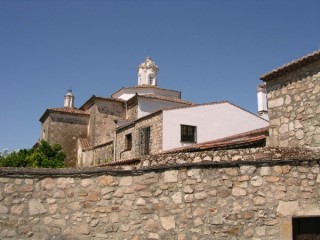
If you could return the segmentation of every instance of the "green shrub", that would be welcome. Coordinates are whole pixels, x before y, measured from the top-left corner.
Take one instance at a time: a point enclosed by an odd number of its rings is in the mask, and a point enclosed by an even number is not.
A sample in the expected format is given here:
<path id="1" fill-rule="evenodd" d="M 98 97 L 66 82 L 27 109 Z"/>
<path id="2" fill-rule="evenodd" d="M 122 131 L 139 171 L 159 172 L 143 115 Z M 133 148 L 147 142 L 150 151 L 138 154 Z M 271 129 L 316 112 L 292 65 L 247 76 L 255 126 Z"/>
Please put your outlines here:
<path id="1" fill-rule="evenodd" d="M 60 168 L 64 167 L 65 154 L 63 153 L 59 144 L 50 145 L 47 141 L 41 141 L 37 147 L 30 149 L 24 149 L 17 152 L 10 153 L 7 157 L 0 157 L 0 166 L 5 167 L 31 167 L 36 168 L 40 167 L 47 168 Z"/>

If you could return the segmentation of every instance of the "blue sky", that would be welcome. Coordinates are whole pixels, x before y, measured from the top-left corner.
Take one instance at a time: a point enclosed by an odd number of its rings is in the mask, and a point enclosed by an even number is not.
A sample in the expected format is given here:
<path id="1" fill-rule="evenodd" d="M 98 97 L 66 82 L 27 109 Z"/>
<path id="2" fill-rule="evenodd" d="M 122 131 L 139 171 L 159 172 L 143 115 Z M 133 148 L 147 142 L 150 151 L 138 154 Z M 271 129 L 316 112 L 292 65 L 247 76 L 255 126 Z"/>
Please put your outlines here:
<path id="1" fill-rule="evenodd" d="M 256 90 L 260 75 L 320 48 L 320 1 L 316 0 L 301 1 L 293 0 L 237 0 L 215 1 L 165 0 L 161 1 L 139 0 L 132 1 L 72 0 L 65 1 L 53 0 L 26 1 L 0 0 L 0 108 L 0 150 L 6 148 L 12 149 L 30 148 L 40 136 L 40 124 L 39 119 L 47 108 L 62 107 L 64 94 L 71 87 L 75 96 L 75 104 L 78 108 L 92 95 L 108 97 L 121 87 L 137 85 L 137 67 L 149 54 L 160 68 L 159 87 L 182 91 L 182 97 L 187 100 L 199 103 L 227 100 L 254 113 L 257 111 Z"/>

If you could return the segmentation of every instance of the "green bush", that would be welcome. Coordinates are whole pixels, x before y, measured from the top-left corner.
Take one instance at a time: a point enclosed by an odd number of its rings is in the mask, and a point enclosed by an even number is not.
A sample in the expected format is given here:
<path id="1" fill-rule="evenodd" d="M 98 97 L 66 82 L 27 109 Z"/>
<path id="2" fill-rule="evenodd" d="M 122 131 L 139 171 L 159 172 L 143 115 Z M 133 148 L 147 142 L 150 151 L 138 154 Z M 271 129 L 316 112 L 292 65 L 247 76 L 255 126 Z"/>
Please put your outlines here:
<path id="1" fill-rule="evenodd" d="M 0 166 L 5 167 L 31 167 L 36 168 L 40 167 L 47 168 L 60 168 L 65 167 L 64 162 L 65 158 L 65 154 L 63 153 L 59 144 L 50 145 L 47 141 L 41 141 L 37 147 L 30 149 L 24 149 L 17 152 L 13 152 L 6 157 L 0 157 Z"/>

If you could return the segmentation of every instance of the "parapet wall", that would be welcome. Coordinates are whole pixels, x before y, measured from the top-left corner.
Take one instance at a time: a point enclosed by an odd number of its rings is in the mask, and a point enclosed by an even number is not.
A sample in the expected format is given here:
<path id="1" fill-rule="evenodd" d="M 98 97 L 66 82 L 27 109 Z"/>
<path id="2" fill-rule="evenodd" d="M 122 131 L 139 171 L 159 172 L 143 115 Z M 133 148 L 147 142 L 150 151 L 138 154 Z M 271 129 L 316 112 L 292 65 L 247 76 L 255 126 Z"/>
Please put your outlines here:
<path id="1" fill-rule="evenodd" d="M 292 239 L 292 216 L 301 216 L 320 215 L 319 200 L 320 171 L 318 154 L 311 151 L 292 150 L 292 154 L 285 158 L 285 152 L 289 153 L 289 149 L 281 150 L 263 148 L 259 149 L 230 150 L 226 151 L 178 154 L 148 157 L 148 162 L 132 166 L 130 170 L 124 170 L 128 167 L 49 170 L 45 169 L 18 169 L 4 168 L 0 169 L 0 239 L 6 239 L 135 239 L 202 239 Z M 214 157 L 220 155 L 220 159 Z"/>

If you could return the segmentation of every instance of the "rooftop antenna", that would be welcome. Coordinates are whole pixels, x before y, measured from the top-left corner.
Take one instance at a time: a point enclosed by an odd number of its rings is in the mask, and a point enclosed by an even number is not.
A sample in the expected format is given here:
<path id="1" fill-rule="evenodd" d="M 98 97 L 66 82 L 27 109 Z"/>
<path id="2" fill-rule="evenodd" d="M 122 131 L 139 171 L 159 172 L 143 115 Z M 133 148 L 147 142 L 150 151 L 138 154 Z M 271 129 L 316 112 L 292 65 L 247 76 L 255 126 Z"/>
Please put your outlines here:
<path id="1" fill-rule="evenodd" d="M 148 48 L 147 51 L 147 57 L 150 57 L 150 48 Z"/>

